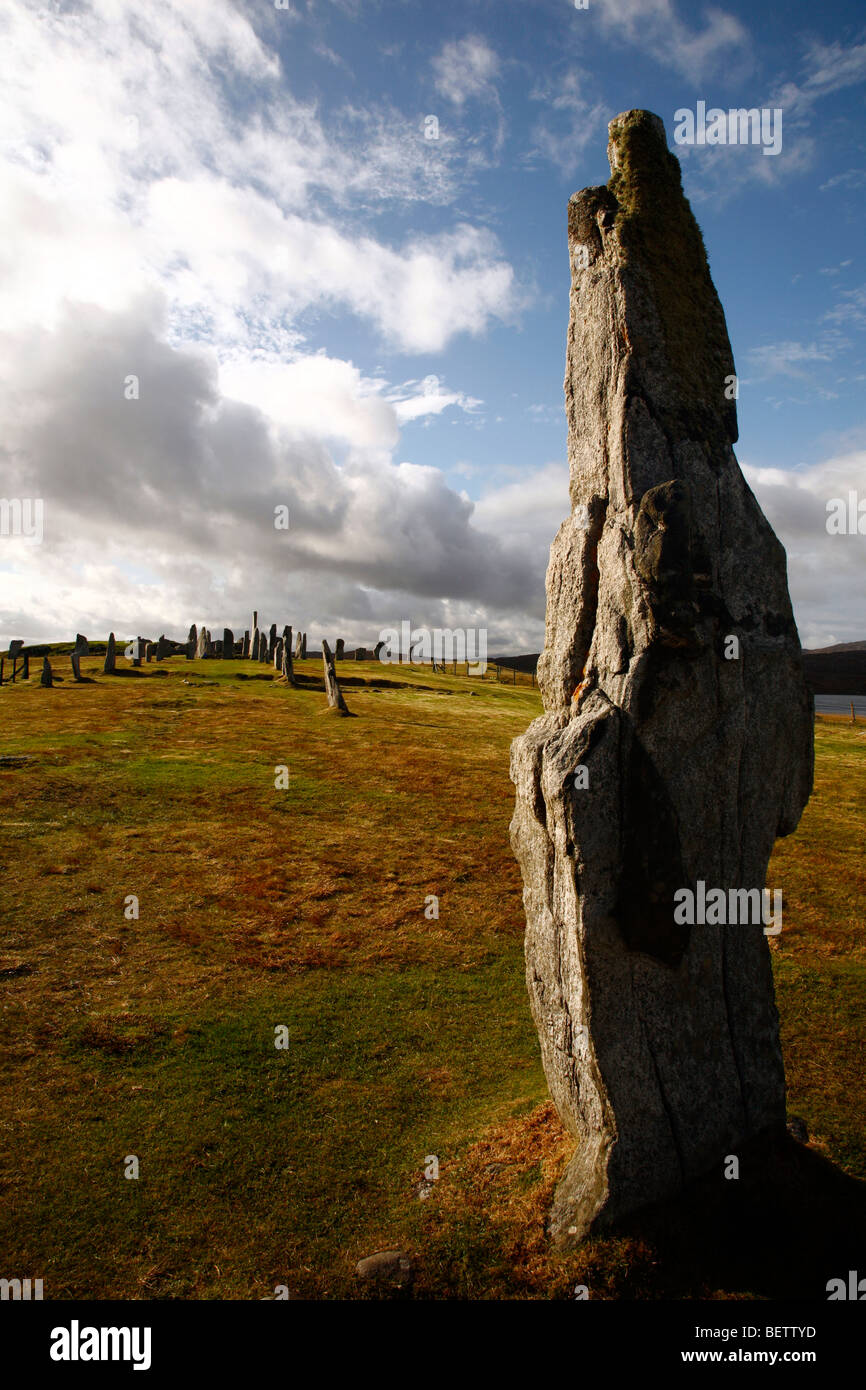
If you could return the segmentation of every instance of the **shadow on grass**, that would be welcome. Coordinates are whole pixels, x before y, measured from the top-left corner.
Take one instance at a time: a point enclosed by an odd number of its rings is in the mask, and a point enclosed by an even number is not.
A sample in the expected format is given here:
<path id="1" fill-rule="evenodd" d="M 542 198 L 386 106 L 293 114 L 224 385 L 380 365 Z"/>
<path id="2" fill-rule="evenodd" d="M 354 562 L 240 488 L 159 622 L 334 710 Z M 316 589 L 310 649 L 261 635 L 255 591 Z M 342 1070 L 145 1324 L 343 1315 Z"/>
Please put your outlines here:
<path id="1" fill-rule="evenodd" d="M 716 1173 L 695 1183 L 680 1199 L 645 1211 L 618 1225 L 615 1234 L 648 1244 L 656 1257 L 654 1267 L 641 1274 L 649 1286 L 621 1292 L 619 1296 L 661 1298 L 701 1297 L 700 1288 L 731 1298 L 748 1294 L 760 1298 L 827 1299 L 827 1281 L 840 1277 L 847 1283 L 849 1269 L 863 1271 L 866 1246 L 866 1184 L 851 1177 L 815 1151 L 786 1135 L 763 1138 L 740 1150 L 740 1178 L 727 1180 Z"/>

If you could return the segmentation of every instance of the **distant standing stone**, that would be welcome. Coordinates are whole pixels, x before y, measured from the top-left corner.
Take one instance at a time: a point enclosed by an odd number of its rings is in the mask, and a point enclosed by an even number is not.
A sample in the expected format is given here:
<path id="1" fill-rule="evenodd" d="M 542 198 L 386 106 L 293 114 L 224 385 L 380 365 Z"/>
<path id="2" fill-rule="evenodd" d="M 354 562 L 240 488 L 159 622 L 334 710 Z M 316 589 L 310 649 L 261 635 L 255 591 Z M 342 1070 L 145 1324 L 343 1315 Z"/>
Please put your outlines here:
<path id="1" fill-rule="evenodd" d="M 301 655 L 303 634 L 299 628 L 296 639 L 294 654 L 295 659 L 300 659 Z"/>
<path id="2" fill-rule="evenodd" d="M 203 659 L 207 654 L 208 634 L 204 626 L 200 630 L 196 647 L 196 658 Z"/>
<path id="3" fill-rule="evenodd" d="M 322 644 L 325 687 L 329 706 L 344 714 L 349 714 L 336 674 L 334 660 L 327 641 L 323 639 Z"/>
<path id="4" fill-rule="evenodd" d="M 114 631 L 109 634 L 103 669 L 103 674 L 114 674 L 116 670 L 116 641 Z"/>
<path id="5" fill-rule="evenodd" d="M 291 686 L 295 684 L 293 669 L 292 650 L 292 627 L 287 625 L 284 629 L 282 644 L 282 653 L 281 674 Z"/>
<path id="6" fill-rule="evenodd" d="M 47 657 L 44 657 L 40 681 L 41 686 L 46 687 L 53 687 L 53 678 L 51 665 Z"/>
<path id="7" fill-rule="evenodd" d="M 89 654 L 89 646 L 86 637 L 79 633 L 76 636 L 74 651 L 79 656 Z"/>
<path id="8" fill-rule="evenodd" d="M 224 659 L 231 659 L 234 655 L 234 638 L 232 629 L 224 628 L 222 647 L 222 655 Z"/>
<path id="9" fill-rule="evenodd" d="M 354 656 L 355 662 L 360 661 L 362 662 L 367 660 L 367 652 L 365 648 L 360 647 L 355 650 Z"/>
<path id="10" fill-rule="evenodd" d="M 269 629 L 268 650 L 268 655 L 269 659 L 272 657 L 276 646 L 277 638 L 277 628 L 276 623 L 273 623 Z"/>
<path id="11" fill-rule="evenodd" d="M 344 639 L 337 639 L 334 656 L 335 660 L 340 660 L 344 658 L 345 644 Z"/>

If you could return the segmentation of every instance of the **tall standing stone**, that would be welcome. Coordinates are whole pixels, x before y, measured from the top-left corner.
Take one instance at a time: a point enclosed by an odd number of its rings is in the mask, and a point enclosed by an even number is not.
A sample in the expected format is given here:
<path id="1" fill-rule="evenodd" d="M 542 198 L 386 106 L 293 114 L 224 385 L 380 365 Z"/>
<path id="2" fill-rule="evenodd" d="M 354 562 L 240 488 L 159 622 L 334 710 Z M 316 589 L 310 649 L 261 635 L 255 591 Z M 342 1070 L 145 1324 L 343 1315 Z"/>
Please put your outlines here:
<path id="1" fill-rule="evenodd" d="M 271 659 L 275 650 L 277 639 L 277 626 L 274 622 L 270 627 L 268 641 L 268 658 Z"/>
<path id="2" fill-rule="evenodd" d="M 196 659 L 204 659 L 207 655 L 209 635 L 203 624 L 199 631 L 196 647 Z"/>
<path id="3" fill-rule="evenodd" d="M 110 632 L 108 639 L 103 668 L 103 674 L 115 674 L 116 668 L 116 641 L 114 632 Z"/>
<path id="4" fill-rule="evenodd" d="M 266 634 L 262 631 L 259 638 L 259 664 L 268 662 L 268 642 Z"/>
<path id="5" fill-rule="evenodd" d="M 281 675 L 290 685 L 295 686 L 292 653 L 292 627 L 287 625 L 283 629 Z"/>
<path id="6" fill-rule="evenodd" d="M 307 635 L 305 631 L 301 637 L 301 659 L 306 659 L 307 653 Z"/>
<path id="7" fill-rule="evenodd" d="M 12 683 L 16 683 L 17 671 L 17 659 L 24 646 L 24 639 L 12 639 L 9 645 L 9 655 L 12 661 L 12 666 L 11 679 Z"/>
<path id="8" fill-rule="evenodd" d="M 232 659 L 234 655 L 234 638 L 232 629 L 224 628 L 222 643 L 222 655 L 224 659 Z"/>
<path id="9" fill-rule="evenodd" d="M 334 656 L 335 660 L 340 660 L 344 658 L 345 642 L 343 638 L 337 639 L 335 649 Z"/>
<path id="10" fill-rule="evenodd" d="M 323 639 L 322 646 L 325 688 L 329 707 L 336 710 L 341 714 L 349 714 L 336 674 L 334 660 L 327 641 Z"/>
<path id="11" fill-rule="evenodd" d="M 551 1232 L 567 1243 L 679 1188 L 757 1135 L 785 1127 L 785 1084 L 768 944 L 761 921 L 745 921 L 744 889 L 760 896 L 774 839 L 794 831 L 811 789 L 813 718 L 787 586 L 785 555 L 740 472 L 732 447 L 737 437 L 733 361 L 723 312 L 710 277 L 704 247 L 658 117 L 633 110 L 610 123 L 610 183 L 575 194 L 567 212 L 572 279 L 566 377 L 572 512 L 553 542 L 547 578 L 546 640 L 538 675 L 546 711 L 511 748 L 516 805 L 510 833 L 524 879 L 527 984 L 551 1094 L 578 1147 L 553 1200 Z M 686 911 L 714 888 L 738 921 Z"/>
<path id="12" fill-rule="evenodd" d="M 52 669 L 48 657 L 44 657 L 40 679 L 41 686 L 46 687 L 53 687 L 53 678 Z"/>
<path id="13" fill-rule="evenodd" d="M 259 659 L 259 648 L 261 640 L 261 635 L 257 626 L 253 632 L 251 644 L 251 650 L 250 654 L 252 661 L 257 662 Z"/>
<path id="14" fill-rule="evenodd" d="M 79 656 L 89 654 L 89 645 L 86 636 L 78 632 L 73 649 L 75 654 Z"/>
<path id="15" fill-rule="evenodd" d="M 80 668 L 80 655 L 77 650 L 73 650 L 70 654 L 70 659 L 73 678 L 76 683 L 81 683 L 82 678 Z"/>
<path id="16" fill-rule="evenodd" d="M 299 628 L 296 639 L 294 654 L 295 659 L 300 659 L 303 641 L 303 634 Z"/>

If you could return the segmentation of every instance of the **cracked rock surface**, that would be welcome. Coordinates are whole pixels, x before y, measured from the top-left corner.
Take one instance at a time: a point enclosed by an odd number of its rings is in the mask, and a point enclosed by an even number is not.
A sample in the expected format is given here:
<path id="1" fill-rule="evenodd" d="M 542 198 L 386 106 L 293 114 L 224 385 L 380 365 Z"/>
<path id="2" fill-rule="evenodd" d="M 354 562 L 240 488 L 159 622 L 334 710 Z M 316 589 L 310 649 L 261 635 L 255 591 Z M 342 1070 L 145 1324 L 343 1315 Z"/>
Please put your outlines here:
<path id="1" fill-rule="evenodd" d="M 578 1146 L 555 1197 L 550 1230 L 558 1240 L 574 1241 L 640 1207 L 671 1195 L 752 1137 L 785 1124 L 785 1084 L 768 944 L 761 924 L 678 924 L 673 895 L 682 888 L 763 889 L 774 840 L 795 830 L 813 783 L 813 713 L 788 592 L 785 554 L 744 479 L 731 448 L 737 437 L 734 366 L 723 311 L 710 276 L 704 247 L 659 117 L 633 110 L 610 122 L 610 182 L 573 195 L 567 212 L 572 278 L 565 381 L 572 509 L 553 542 L 547 578 L 546 638 L 538 673 L 545 711 L 513 745 L 511 771 L 517 794 L 510 836 L 524 879 L 527 984 L 552 1098 Z"/>

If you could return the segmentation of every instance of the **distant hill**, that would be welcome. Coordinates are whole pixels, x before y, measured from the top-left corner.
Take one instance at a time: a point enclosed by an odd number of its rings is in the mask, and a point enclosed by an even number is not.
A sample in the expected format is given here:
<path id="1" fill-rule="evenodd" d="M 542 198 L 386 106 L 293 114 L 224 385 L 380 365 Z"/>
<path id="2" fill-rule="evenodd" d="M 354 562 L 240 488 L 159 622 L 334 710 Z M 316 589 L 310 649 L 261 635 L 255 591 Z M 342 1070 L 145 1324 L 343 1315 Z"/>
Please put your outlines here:
<path id="1" fill-rule="evenodd" d="M 516 669 L 520 672 L 535 673 L 537 668 L 540 653 L 513 656 L 496 656 L 488 658 L 489 664 L 502 666 L 503 668 Z"/>
<path id="2" fill-rule="evenodd" d="M 866 640 L 837 644 L 823 648 L 817 649 L 804 649 L 804 655 L 821 655 L 841 652 L 860 651 L 866 651 Z"/>
<path id="3" fill-rule="evenodd" d="M 804 650 L 803 659 L 808 682 L 814 694 L 866 695 L 866 640 L 835 645 L 824 649 Z M 490 658 L 491 663 L 523 672 L 536 672 L 539 654 L 517 655 Z"/>

